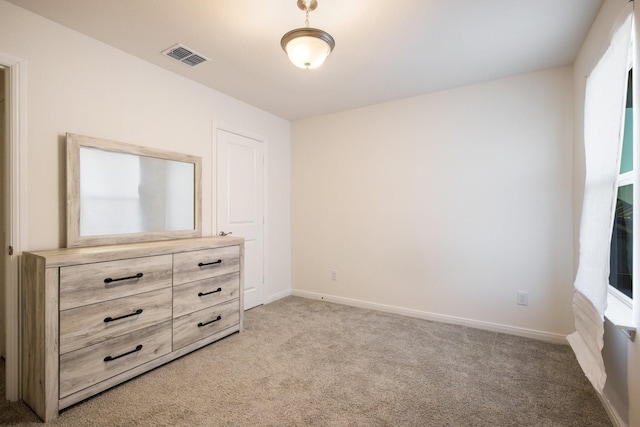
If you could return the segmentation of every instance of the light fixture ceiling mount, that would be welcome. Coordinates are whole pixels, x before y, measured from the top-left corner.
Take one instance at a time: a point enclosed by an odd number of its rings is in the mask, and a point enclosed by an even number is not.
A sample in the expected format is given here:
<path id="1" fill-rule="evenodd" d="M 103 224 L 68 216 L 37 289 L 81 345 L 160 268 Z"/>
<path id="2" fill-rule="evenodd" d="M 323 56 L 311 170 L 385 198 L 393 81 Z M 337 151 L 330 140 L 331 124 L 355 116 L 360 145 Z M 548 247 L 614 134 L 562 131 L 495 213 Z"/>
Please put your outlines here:
<path id="1" fill-rule="evenodd" d="M 297 0 L 297 7 L 305 12 L 306 16 L 305 23 L 305 27 L 292 30 L 287 33 L 282 37 L 281 42 L 282 49 L 286 52 L 289 58 L 293 64 L 301 68 L 310 69 L 319 67 L 325 60 L 332 51 L 335 46 L 335 42 L 332 36 L 327 32 L 309 26 L 309 13 L 317 8 L 317 0 Z"/>

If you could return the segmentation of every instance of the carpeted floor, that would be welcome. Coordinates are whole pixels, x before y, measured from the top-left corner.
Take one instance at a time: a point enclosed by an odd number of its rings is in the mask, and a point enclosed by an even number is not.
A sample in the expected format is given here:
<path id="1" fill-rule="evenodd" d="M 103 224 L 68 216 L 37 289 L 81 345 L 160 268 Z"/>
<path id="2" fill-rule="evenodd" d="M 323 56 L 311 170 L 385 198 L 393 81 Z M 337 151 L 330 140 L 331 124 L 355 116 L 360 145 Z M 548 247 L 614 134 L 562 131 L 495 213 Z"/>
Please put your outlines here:
<path id="1" fill-rule="evenodd" d="M 569 347 L 459 326 L 437 323 L 385 313 L 293 297 L 289 297 L 246 312 L 244 333 L 236 334 L 65 410 L 51 425 L 73 426 L 467 426 L 611 426 L 603 407 L 579 367 Z M 0 401 L 0 425 L 35 426 L 38 420 L 23 404 Z"/>

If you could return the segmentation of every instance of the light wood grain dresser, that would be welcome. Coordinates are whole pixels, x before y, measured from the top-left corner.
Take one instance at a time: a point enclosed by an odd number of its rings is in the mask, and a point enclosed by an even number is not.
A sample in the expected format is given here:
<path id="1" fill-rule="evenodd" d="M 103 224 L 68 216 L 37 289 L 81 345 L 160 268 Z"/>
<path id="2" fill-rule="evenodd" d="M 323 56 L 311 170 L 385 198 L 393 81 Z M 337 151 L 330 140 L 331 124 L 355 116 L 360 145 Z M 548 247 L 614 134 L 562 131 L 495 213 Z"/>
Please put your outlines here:
<path id="1" fill-rule="evenodd" d="M 243 313 L 243 287 L 244 239 L 231 237 L 213 237 L 167 241 L 52 250 L 22 253 L 22 311 L 23 333 L 22 378 L 23 400 L 45 421 L 56 418 L 60 410 L 156 367 L 242 329 Z"/>

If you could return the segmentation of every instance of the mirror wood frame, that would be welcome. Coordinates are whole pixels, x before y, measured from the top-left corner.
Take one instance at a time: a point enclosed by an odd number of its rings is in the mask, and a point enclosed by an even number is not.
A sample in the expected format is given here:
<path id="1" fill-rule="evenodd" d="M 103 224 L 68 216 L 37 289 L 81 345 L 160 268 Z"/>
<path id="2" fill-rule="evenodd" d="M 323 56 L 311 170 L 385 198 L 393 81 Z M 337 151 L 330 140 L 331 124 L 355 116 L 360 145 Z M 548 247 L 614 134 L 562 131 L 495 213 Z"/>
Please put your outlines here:
<path id="1" fill-rule="evenodd" d="M 66 179 L 67 195 L 66 199 L 67 247 L 79 247 L 178 239 L 202 237 L 201 202 L 202 197 L 201 186 L 202 174 L 201 157 L 155 149 L 102 139 L 67 133 L 66 138 Z M 102 150 L 136 155 L 189 163 L 194 164 L 194 228 L 190 230 L 144 232 L 136 233 L 95 235 L 87 236 L 80 235 L 80 214 L 81 210 L 80 195 L 80 147 L 98 148 Z"/>

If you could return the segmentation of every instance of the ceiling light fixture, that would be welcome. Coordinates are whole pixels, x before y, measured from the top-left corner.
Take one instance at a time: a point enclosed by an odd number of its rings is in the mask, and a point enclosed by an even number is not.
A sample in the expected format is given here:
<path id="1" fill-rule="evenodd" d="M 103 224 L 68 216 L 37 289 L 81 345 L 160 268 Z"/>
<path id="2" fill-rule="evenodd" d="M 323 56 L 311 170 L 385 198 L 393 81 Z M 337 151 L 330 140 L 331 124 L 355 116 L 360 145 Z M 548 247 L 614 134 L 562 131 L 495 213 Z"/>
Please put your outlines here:
<path id="1" fill-rule="evenodd" d="M 305 27 L 292 30 L 285 34 L 281 40 L 281 45 L 283 49 L 287 54 L 291 62 L 298 67 L 308 69 L 318 68 L 332 51 L 335 46 L 335 42 L 332 36 L 323 30 L 309 27 L 309 12 L 317 8 L 317 0 L 297 0 L 297 6 L 306 13 Z"/>

